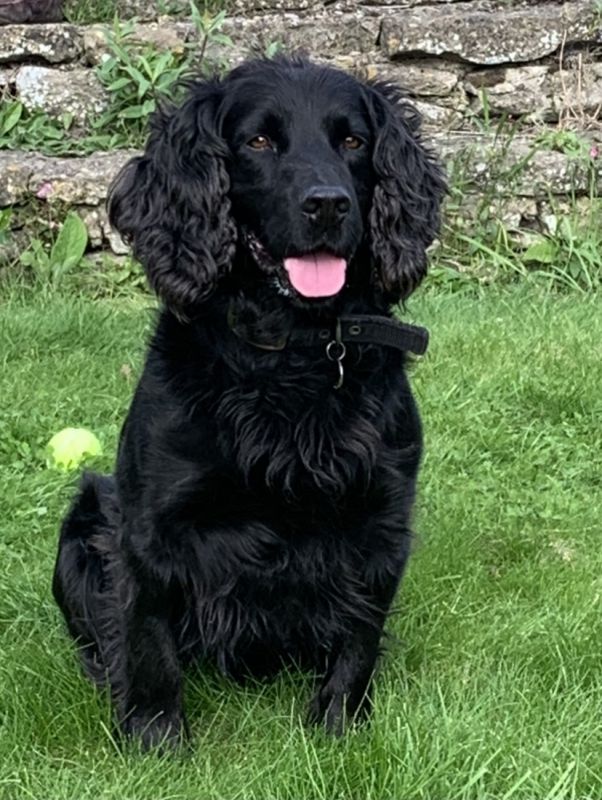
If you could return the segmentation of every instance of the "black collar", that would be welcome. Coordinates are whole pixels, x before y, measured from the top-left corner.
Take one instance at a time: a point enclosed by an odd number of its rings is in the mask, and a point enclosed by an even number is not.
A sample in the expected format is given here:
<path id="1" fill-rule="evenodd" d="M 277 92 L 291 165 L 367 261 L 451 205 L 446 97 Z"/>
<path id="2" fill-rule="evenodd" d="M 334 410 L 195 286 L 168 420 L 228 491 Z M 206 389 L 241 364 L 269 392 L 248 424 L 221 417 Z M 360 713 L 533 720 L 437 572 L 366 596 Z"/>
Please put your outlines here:
<path id="1" fill-rule="evenodd" d="M 354 343 L 380 345 L 419 355 L 425 354 L 428 344 L 428 331 L 424 328 L 400 322 L 396 320 L 374 315 L 351 315 L 338 317 L 333 329 L 321 328 L 294 329 L 290 334 L 286 343 L 304 346 L 324 345 L 332 341 L 344 344 Z"/>
<path id="2" fill-rule="evenodd" d="M 297 327 L 271 341 L 257 341 L 245 336 L 241 327 L 232 301 L 228 309 L 227 318 L 228 326 L 237 337 L 254 347 L 266 351 L 283 351 L 287 346 L 304 347 L 322 346 L 329 360 L 337 363 L 339 377 L 333 388 L 340 388 L 343 384 L 343 362 L 348 344 L 366 344 L 379 345 L 422 356 L 427 350 L 429 335 L 425 328 L 404 323 L 385 317 L 374 315 L 351 315 L 338 317 L 331 328 L 325 326 L 317 327 Z"/>
<path id="3" fill-rule="evenodd" d="M 227 313 L 228 326 L 234 334 L 247 343 L 259 349 L 270 351 L 282 351 L 288 346 L 312 347 L 320 345 L 324 347 L 331 341 L 344 344 L 354 343 L 380 345 L 422 356 L 427 350 L 429 335 L 426 329 L 381 316 L 373 315 L 351 315 L 338 317 L 331 328 L 325 326 L 315 327 L 304 326 L 295 328 L 271 341 L 257 341 L 246 337 L 238 324 L 238 316 L 232 302 Z"/>

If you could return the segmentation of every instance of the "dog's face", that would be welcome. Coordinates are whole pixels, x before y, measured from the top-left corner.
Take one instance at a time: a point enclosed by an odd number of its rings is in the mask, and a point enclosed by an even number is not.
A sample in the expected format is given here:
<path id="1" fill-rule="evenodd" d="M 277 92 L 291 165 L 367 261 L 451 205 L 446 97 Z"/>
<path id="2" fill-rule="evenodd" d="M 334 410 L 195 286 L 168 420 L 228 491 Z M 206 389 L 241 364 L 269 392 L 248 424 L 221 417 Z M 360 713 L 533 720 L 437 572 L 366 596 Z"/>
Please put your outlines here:
<path id="1" fill-rule="evenodd" d="M 230 272 L 246 286 L 263 280 L 296 305 L 318 304 L 346 292 L 370 292 L 390 303 L 408 295 L 423 277 L 426 267 L 426 249 L 436 235 L 444 183 L 439 168 L 418 140 L 419 118 L 390 84 L 363 84 L 345 73 L 301 60 L 249 61 L 221 80 L 193 84 L 187 101 L 178 109 L 156 114 L 145 155 L 128 164 L 112 189 L 108 206 L 112 223 L 132 244 L 155 289 L 171 304 L 182 308 L 203 302 Z"/>
<path id="2" fill-rule="evenodd" d="M 364 94 L 358 82 L 343 73 L 315 69 L 298 70 L 292 81 L 290 72 L 270 69 L 268 75 L 252 74 L 235 81 L 226 102 L 222 132 L 231 152 L 228 168 L 233 215 L 241 230 L 243 243 L 261 269 L 274 275 L 283 294 L 308 298 L 330 297 L 340 292 L 346 282 L 348 266 L 362 241 L 372 199 L 375 181 L 372 165 L 374 138 Z"/>

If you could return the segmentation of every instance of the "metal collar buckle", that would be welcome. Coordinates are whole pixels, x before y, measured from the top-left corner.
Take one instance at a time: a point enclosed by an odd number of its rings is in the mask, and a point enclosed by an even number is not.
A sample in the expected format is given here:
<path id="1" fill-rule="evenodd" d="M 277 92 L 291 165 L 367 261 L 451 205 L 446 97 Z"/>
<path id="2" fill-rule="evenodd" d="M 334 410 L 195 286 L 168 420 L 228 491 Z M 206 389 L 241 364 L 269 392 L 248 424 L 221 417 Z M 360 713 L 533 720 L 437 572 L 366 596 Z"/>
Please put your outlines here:
<path id="1" fill-rule="evenodd" d="M 336 363 L 338 368 L 338 376 L 337 380 L 332 388 L 338 389 L 342 387 L 344 380 L 344 375 L 343 360 L 346 354 L 346 347 L 342 340 L 341 321 L 337 318 L 335 333 L 335 338 L 327 343 L 326 348 L 326 355 L 329 360 Z"/>

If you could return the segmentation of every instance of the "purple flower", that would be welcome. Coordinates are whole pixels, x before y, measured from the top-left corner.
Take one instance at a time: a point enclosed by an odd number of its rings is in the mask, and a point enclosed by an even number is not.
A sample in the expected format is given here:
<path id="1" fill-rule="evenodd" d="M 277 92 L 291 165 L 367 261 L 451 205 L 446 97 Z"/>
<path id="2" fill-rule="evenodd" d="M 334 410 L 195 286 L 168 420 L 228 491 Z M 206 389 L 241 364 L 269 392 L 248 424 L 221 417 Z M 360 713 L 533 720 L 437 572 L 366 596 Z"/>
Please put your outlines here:
<path id="1" fill-rule="evenodd" d="M 35 194 L 36 198 L 41 199 L 46 199 L 53 194 L 53 187 L 51 182 L 46 181 L 41 184 Z"/>

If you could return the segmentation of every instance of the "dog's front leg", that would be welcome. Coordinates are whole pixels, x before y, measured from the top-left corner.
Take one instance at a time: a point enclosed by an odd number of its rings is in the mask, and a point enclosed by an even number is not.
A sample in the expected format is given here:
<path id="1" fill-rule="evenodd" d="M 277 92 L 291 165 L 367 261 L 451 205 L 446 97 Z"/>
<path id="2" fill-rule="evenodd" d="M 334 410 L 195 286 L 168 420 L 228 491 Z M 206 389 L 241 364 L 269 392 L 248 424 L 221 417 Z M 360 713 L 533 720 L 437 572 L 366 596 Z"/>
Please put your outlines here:
<path id="1" fill-rule="evenodd" d="M 310 706 L 310 721 L 324 726 L 327 731 L 336 735 L 342 735 L 347 724 L 369 714 L 371 703 L 370 694 L 372 679 L 379 652 L 379 644 L 382 632 L 382 623 L 372 626 L 359 621 L 354 631 L 342 644 L 332 661 Z"/>
<path id="2" fill-rule="evenodd" d="M 331 654 L 326 672 L 310 706 L 310 721 L 324 726 L 327 731 L 336 735 L 342 734 L 347 724 L 368 716 L 371 710 L 371 688 L 373 676 L 380 651 L 380 642 L 386 617 L 400 581 L 407 560 L 409 536 L 405 536 L 405 528 L 397 552 L 387 560 L 387 570 L 377 571 L 367 561 L 361 581 L 364 585 L 370 611 L 368 615 L 358 619 Z"/>
<path id="3" fill-rule="evenodd" d="M 131 574 L 128 580 L 128 597 L 123 606 L 122 650 L 123 660 L 122 665 L 123 669 L 118 688 L 118 709 L 121 728 L 126 735 L 139 738 L 144 747 L 177 745 L 185 733 L 185 722 L 182 709 L 182 674 L 169 621 L 170 597 L 167 589 L 157 581 L 136 579 Z"/>

